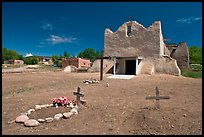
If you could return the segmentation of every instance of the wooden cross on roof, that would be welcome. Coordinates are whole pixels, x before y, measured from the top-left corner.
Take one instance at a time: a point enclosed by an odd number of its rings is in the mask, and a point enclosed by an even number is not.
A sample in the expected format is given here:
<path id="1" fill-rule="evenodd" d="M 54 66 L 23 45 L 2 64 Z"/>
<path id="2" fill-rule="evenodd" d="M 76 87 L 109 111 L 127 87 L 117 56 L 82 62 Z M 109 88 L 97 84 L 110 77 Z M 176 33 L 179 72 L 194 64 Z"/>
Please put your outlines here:
<path id="1" fill-rule="evenodd" d="M 131 20 L 131 16 L 127 17 L 129 18 L 129 23 Z"/>
<path id="2" fill-rule="evenodd" d="M 80 92 L 80 87 L 77 87 L 77 92 L 73 92 L 74 96 L 75 94 L 76 96 L 77 105 L 80 105 L 81 103 L 80 97 L 83 97 L 85 95 L 81 93 Z"/>
<path id="3" fill-rule="evenodd" d="M 160 88 L 156 87 L 156 96 L 150 96 L 145 98 L 148 99 L 155 99 L 156 101 L 156 108 L 159 109 L 160 108 L 159 104 L 159 100 L 162 99 L 170 99 L 170 97 L 168 96 L 159 96 L 159 89 Z"/>

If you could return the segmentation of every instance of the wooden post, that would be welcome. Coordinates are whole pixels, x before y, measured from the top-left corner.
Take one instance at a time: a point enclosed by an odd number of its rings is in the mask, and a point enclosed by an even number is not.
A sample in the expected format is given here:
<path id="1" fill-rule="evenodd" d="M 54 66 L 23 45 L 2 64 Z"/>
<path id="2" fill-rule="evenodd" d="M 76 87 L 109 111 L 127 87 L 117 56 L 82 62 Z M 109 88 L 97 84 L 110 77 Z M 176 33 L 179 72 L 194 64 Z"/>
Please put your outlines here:
<path id="1" fill-rule="evenodd" d="M 135 71 L 136 76 L 138 73 L 137 74 L 138 70 L 138 57 L 136 57 L 136 64 L 135 68 L 136 66 Z"/>
<path id="2" fill-rule="evenodd" d="M 113 57 L 113 58 L 114 67 L 113 72 L 115 76 L 116 68 L 116 57 Z"/>
<path id="3" fill-rule="evenodd" d="M 104 80 L 103 79 L 103 49 L 101 49 L 101 56 L 100 69 L 100 81 Z"/>

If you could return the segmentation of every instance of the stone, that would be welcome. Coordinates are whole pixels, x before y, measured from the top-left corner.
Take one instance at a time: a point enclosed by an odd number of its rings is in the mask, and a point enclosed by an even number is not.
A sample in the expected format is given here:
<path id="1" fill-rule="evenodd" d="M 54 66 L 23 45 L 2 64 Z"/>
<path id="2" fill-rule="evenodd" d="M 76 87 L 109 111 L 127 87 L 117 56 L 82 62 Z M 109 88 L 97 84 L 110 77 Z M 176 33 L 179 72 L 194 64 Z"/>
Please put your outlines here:
<path id="1" fill-rule="evenodd" d="M 11 120 L 6 123 L 9 124 L 15 123 L 15 120 Z"/>
<path id="2" fill-rule="evenodd" d="M 15 121 L 18 123 L 23 123 L 30 118 L 26 115 L 21 115 L 17 117 Z"/>
<path id="3" fill-rule="evenodd" d="M 89 84 L 89 82 L 85 82 L 85 84 Z"/>
<path id="4" fill-rule="evenodd" d="M 73 103 L 71 101 L 69 106 L 72 108 L 74 107 Z"/>
<path id="5" fill-rule="evenodd" d="M 40 110 L 41 108 L 41 106 L 39 105 L 35 105 L 35 110 Z"/>
<path id="6" fill-rule="evenodd" d="M 47 104 L 43 104 L 45 105 L 40 105 L 41 108 L 45 108 L 50 107 L 53 105 Z"/>
<path id="7" fill-rule="evenodd" d="M 64 112 L 66 113 L 63 113 L 64 118 L 67 118 L 65 119 L 72 117 L 70 116 L 74 113 L 68 112 Z"/>
<path id="8" fill-rule="evenodd" d="M 47 122 L 43 119 L 38 119 L 38 122 L 42 123 L 45 122 Z"/>
<path id="9" fill-rule="evenodd" d="M 55 120 L 58 120 L 63 117 L 63 114 L 59 113 L 60 114 L 56 114 L 54 117 Z"/>
<path id="10" fill-rule="evenodd" d="M 34 110 L 36 109 L 29 109 L 27 113 L 28 113 L 29 116 L 31 113 L 32 112 L 36 111 Z"/>
<path id="11" fill-rule="evenodd" d="M 21 113 L 21 115 L 25 115 L 28 116 L 28 112 L 24 112 L 26 113 Z"/>
<path id="12" fill-rule="evenodd" d="M 174 128 L 174 125 L 171 125 L 172 128 Z"/>
<path id="13" fill-rule="evenodd" d="M 40 125 L 39 124 L 39 122 L 37 120 L 33 119 L 28 119 L 30 120 L 26 120 L 24 123 L 25 126 L 32 127 Z"/>
<path id="14" fill-rule="evenodd" d="M 51 118 L 45 118 L 46 122 L 48 123 L 53 121 L 55 119 Z"/>
<path id="15" fill-rule="evenodd" d="M 78 112 L 76 108 L 72 108 L 70 112 L 73 114 L 78 114 Z"/>

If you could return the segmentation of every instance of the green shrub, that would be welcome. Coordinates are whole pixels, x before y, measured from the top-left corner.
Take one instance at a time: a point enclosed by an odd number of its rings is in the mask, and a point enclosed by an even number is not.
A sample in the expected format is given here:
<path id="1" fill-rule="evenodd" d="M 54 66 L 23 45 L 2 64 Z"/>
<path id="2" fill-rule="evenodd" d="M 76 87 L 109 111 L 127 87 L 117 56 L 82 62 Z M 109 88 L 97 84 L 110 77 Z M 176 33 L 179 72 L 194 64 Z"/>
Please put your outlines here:
<path id="1" fill-rule="evenodd" d="M 29 57 L 25 57 L 23 60 L 25 64 L 30 65 L 38 64 L 39 60 L 37 57 L 33 56 Z"/>
<path id="2" fill-rule="evenodd" d="M 201 71 L 202 69 L 202 65 L 200 64 L 190 64 L 191 71 L 192 70 L 197 71 Z"/>
<path id="3" fill-rule="evenodd" d="M 196 71 L 184 69 L 181 69 L 181 75 L 186 77 L 197 78 L 202 78 L 202 71 Z"/>

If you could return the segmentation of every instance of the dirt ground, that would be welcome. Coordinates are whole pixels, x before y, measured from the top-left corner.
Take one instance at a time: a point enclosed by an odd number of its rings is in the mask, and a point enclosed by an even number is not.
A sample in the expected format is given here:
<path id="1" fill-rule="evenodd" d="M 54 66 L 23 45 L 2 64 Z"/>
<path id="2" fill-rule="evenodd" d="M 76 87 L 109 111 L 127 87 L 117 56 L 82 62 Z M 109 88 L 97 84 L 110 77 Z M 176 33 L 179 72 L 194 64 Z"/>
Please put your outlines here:
<path id="1" fill-rule="evenodd" d="M 99 135 L 107 134 L 111 135 L 116 134 L 122 135 L 127 134 L 133 135 L 134 134 L 140 135 L 159 134 L 175 135 L 176 134 L 183 135 L 196 134 L 202 134 L 202 79 L 188 78 L 181 76 L 175 76 L 162 74 L 146 75 L 139 75 L 129 80 L 115 79 L 108 79 L 109 74 L 104 75 L 104 79 L 98 83 L 88 85 L 83 83 L 84 80 L 94 78 L 99 79 L 99 73 L 67 73 L 60 71 L 38 71 L 34 72 L 12 73 L 2 73 L 2 134 L 5 135 L 32 135 L 75 135 L 79 134 L 92 135 Z M 66 96 L 71 99 L 75 99 L 74 93 L 79 85 L 81 88 L 81 92 L 85 94 L 83 98 L 87 102 L 85 107 L 79 107 L 79 114 L 73 116 L 69 119 L 63 119 L 49 123 L 40 123 L 40 125 L 36 127 L 26 127 L 22 124 L 13 122 L 10 122 L 22 113 L 32 108 L 35 108 L 35 105 L 50 104 L 54 98 L 61 96 Z M 67 108 L 59 107 L 35 111 L 31 116 L 36 119 L 53 116 L 58 113 L 66 111 Z M 170 96 L 170 100 L 160 100 L 160 109 L 155 109 L 155 100 L 146 100 L 145 97 L 155 95 L 155 87 L 158 86 L 160 91 L 160 95 Z M 107 83 L 109 83 L 109 87 L 107 87 Z"/>

